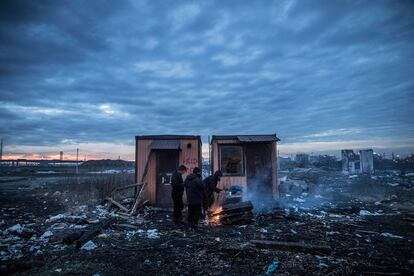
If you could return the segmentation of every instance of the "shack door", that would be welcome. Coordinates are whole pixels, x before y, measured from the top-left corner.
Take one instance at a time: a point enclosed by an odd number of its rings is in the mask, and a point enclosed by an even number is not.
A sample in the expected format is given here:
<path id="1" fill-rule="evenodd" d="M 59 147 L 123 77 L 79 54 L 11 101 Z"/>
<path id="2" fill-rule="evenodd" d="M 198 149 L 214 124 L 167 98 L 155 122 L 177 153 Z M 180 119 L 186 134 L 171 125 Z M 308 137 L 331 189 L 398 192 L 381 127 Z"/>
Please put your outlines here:
<path id="1" fill-rule="evenodd" d="M 179 154 L 179 150 L 158 150 L 157 153 L 157 174 L 156 197 L 156 202 L 157 206 L 164 207 L 172 207 L 171 188 L 171 178 L 172 174 L 178 166 Z"/>
<path id="2" fill-rule="evenodd" d="M 252 144 L 245 144 L 246 162 L 247 188 L 249 192 L 254 194 L 265 200 L 272 199 L 272 166 L 271 153 L 272 147 L 271 143 L 256 143 Z"/>

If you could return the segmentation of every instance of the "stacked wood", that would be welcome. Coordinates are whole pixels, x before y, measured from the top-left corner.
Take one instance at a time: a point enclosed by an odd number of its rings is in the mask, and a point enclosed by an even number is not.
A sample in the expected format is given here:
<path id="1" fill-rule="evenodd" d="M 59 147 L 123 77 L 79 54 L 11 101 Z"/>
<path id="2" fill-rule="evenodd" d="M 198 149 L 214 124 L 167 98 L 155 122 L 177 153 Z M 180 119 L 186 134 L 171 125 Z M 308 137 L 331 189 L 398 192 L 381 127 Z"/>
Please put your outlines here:
<path id="1" fill-rule="evenodd" d="M 253 207 L 251 201 L 246 201 L 244 202 L 235 203 L 227 204 L 223 205 L 221 211 L 217 213 L 214 213 L 210 216 L 214 217 L 218 217 L 219 221 L 224 224 L 230 224 L 248 221 L 252 219 L 253 215 L 252 211 Z"/>

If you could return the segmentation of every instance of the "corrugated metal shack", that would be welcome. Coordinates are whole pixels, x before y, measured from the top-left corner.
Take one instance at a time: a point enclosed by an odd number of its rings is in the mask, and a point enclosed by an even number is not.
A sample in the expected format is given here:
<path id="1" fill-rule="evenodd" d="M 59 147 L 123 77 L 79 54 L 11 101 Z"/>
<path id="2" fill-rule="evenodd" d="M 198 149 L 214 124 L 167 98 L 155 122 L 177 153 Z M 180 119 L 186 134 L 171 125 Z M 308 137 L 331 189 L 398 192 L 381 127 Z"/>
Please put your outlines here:
<path id="1" fill-rule="evenodd" d="M 201 148 L 202 144 L 200 136 L 180 135 L 150 135 L 146 136 L 136 136 L 136 173 L 135 178 L 137 183 L 147 181 L 147 186 L 143 196 L 144 200 L 149 200 L 150 204 L 161 207 L 168 207 L 172 206 L 171 191 L 171 186 L 170 182 L 172 173 L 180 164 L 184 164 L 190 173 L 194 167 L 201 167 Z"/>
<path id="2" fill-rule="evenodd" d="M 263 197 L 263 199 L 268 198 L 278 199 L 277 172 L 276 151 L 278 138 L 275 133 L 270 135 L 236 135 L 212 136 L 211 145 L 211 171 L 222 170 L 223 176 L 219 184 L 220 188 L 228 189 L 233 185 L 241 185 L 246 193 L 254 192 L 255 194 Z"/>

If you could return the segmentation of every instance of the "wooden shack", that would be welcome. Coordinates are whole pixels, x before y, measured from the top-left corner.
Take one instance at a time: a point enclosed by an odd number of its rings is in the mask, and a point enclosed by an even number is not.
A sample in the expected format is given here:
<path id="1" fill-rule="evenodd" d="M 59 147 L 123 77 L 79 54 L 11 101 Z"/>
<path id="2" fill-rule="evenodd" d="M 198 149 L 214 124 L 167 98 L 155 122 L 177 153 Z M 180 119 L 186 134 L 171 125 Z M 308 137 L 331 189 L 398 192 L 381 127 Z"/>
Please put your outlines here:
<path id="1" fill-rule="evenodd" d="M 222 170 L 223 176 L 219 184 L 219 188 L 227 189 L 234 185 L 240 185 L 247 194 L 252 193 L 260 196 L 264 199 L 278 199 L 277 172 L 276 153 L 277 141 L 279 141 L 275 133 L 271 135 L 238 135 L 212 136 L 211 143 L 211 169 L 213 173 L 217 170 Z"/>
<path id="2" fill-rule="evenodd" d="M 149 201 L 151 205 L 162 207 L 172 207 L 171 190 L 171 176 L 180 164 L 184 164 L 188 169 L 188 174 L 195 167 L 201 167 L 202 158 L 201 155 L 201 148 L 202 144 L 200 136 L 178 135 L 150 135 L 146 136 L 136 136 L 136 152 L 135 175 L 136 183 L 147 182 L 147 185 L 143 195 L 144 199 Z"/>

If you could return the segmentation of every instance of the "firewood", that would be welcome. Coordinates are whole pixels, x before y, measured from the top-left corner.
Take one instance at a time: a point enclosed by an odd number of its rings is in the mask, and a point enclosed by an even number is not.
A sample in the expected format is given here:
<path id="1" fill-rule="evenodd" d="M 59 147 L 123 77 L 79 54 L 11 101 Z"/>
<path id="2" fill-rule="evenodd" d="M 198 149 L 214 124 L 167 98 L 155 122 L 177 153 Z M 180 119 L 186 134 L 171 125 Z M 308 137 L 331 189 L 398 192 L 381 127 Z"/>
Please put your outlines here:
<path id="1" fill-rule="evenodd" d="M 120 209 L 126 212 L 129 212 L 129 210 L 125 207 L 110 197 L 107 197 L 106 200 L 108 201 L 119 208 Z"/>
<path id="2" fill-rule="evenodd" d="M 246 201 L 244 202 L 236 203 L 224 205 L 223 204 L 221 213 L 230 213 L 235 212 L 250 211 L 253 209 L 253 205 L 252 205 L 251 201 Z"/>

